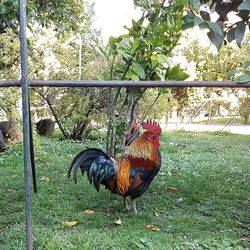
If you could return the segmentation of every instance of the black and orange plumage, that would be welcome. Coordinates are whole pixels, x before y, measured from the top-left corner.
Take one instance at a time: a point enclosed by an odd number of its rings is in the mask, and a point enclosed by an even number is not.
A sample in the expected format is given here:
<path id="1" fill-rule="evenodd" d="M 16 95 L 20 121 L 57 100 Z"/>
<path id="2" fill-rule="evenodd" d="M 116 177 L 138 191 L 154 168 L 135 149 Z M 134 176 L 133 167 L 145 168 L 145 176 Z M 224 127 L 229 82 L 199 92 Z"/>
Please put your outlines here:
<path id="1" fill-rule="evenodd" d="M 98 192 L 101 184 L 103 185 L 113 193 L 118 194 L 124 197 L 126 208 L 129 208 L 127 202 L 127 197 L 131 197 L 132 201 L 132 208 L 133 212 L 137 213 L 136 203 L 136 199 L 142 195 L 147 189 L 150 184 L 159 171 L 161 164 L 161 158 L 159 150 L 160 143 L 159 141 L 159 137 L 162 131 L 159 125 L 156 122 L 148 121 L 142 123 L 142 128 L 146 131 L 133 140 L 127 148 L 125 154 L 120 157 L 121 158 L 115 159 L 111 158 L 105 153 L 102 150 L 93 148 L 87 149 L 79 153 L 73 160 L 68 171 L 68 179 L 73 171 L 73 177 L 75 182 L 77 182 L 77 172 L 80 167 L 82 174 L 86 171 L 90 184 L 94 185 Z"/>

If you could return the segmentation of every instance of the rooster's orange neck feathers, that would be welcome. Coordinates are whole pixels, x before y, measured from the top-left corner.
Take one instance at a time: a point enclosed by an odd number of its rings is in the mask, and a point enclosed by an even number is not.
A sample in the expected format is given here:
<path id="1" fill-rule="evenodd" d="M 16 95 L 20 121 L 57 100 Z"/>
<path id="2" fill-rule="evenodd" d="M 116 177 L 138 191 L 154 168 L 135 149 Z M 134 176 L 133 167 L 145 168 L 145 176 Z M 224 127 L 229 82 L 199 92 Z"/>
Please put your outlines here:
<path id="1" fill-rule="evenodd" d="M 133 142 L 131 144 L 128 148 L 126 152 L 127 154 L 128 155 L 134 158 L 142 158 L 146 160 L 153 161 L 157 166 L 160 164 L 159 159 L 158 153 L 157 149 L 152 142 L 140 136 Z"/>

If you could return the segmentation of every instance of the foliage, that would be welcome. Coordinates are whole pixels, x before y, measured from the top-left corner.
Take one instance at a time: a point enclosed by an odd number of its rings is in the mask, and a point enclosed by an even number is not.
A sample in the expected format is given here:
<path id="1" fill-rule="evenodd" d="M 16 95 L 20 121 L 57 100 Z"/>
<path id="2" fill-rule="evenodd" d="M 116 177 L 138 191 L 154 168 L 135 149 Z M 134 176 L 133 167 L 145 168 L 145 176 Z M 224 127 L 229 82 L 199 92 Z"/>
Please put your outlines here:
<path id="1" fill-rule="evenodd" d="M 162 93 L 158 92 L 160 91 L 156 89 L 149 89 L 143 96 L 140 101 L 137 108 L 138 120 L 142 120 L 146 117 L 151 118 L 157 120 L 159 120 L 166 116 L 169 111 L 170 113 L 173 107 L 173 104 L 170 91 Z"/>
<path id="2" fill-rule="evenodd" d="M 210 51 L 209 47 L 201 46 L 197 40 L 192 41 L 183 49 L 179 53 L 183 54 L 189 63 L 193 63 L 195 66 L 195 80 L 215 81 L 218 80 L 237 80 L 236 75 L 239 77 L 244 74 L 242 68 L 250 59 L 250 46 L 248 38 L 241 48 L 239 48 L 232 46 L 224 46 L 216 53 Z M 230 110 L 230 102 L 224 99 L 223 98 L 223 92 L 227 92 L 228 96 L 232 92 L 235 96 L 239 96 L 238 91 L 234 89 L 220 88 L 215 89 L 211 88 L 204 88 L 203 90 L 194 88 L 188 90 L 182 95 L 178 93 L 174 95 L 178 102 L 178 109 L 184 110 L 184 107 L 191 109 L 194 115 L 200 107 L 206 110 L 208 114 L 213 115 L 219 111 L 221 106 L 225 109 Z M 185 105 L 181 104 L 186 100 Z"/>
<path id="3" fill-rule="evenodd" d="M 240 47 L 242 43 L 247 27 L 250 23 L 250 18 L 249 20 L 250 12 L 250 0 L 241 0 L 229 1 L 217 0 L 213 1 L 205 0 L 184 0 L 183 2 L 189 3 L 188 8 L 187 14 L 184 19 L 185 23 L 185 28 L 189 28 L 191 27 L 198 26 L 201 28 L 205 28 L 209 30 L 207 34 L 212 43 L 216 46 L 218 51 L 224 43 L 229 43 L 235 39 L 237 44 Z M 228 14 L 234 12 L 241 20 L 230 23 L 228 19 Z M 211 17 L 214 13 L 215 12 L 219 15 L 218 19 L 214 22 Z"/>
<path id="4" fill-rule="evenodd" d="M 142 8 L 143 12 L 141 17 L 138 21 L 132 20 L 132 28 L 126 27 L 128 33 L 117 38 L 111 37 L 107 49 L 99 48 L 106 59 L 109 69 L 109 74 L 105 75 L 106 79 L 123 80 L 165 80 L 167 79 L 182 80 L 187 78 L 187 74 L 185 74 L 179 65 L 172 65 L 169 60 L 172 50 L 177 44 L 181 33 L 183 21 L 183 5 L 164 6 L 164 3 L 155 4 L 145 1 L 138 1 L 136 4 Z M 120 88 L 115 90 L 111 90 L 108 97 L 109 103 L 106 112 L 108 118 L 107 145 L 107 152 L 111 155 L 115 154 L 114 148 L 124 148 L 125 131 L 131 127 L 136 115 L 136 107 L 146 91 L 146 88 L 127 88 L 124 90 Z M 161 90 L 157 95 L 157 99 L 162 94 Z"/>
<path id="5" fill-rule="evenodd" d="M 149 189 L 138 201 L 138 208 L 141 213 L 137 216 L 123 211 L 123 200 L 103 188 L 98 194 L 83 177 L 79 179 L 79 183 L 75 185 L 72 180 L 68 181 L 66 177 L 67 167 L 75 155 L 86 147 L 106 147 L 101 143 L 77 143 L 69 140 L 63 141 L 40 138 L 40 150 L 35 150 L 37 167 L 38 193 L 33 196 L 32 200 L 34 244 L 34 248 L 55 250 L 60 249 L 161 249 L 178 249 L 182 250 L 191 249 L 249 249 L 248 235 L 249 231 L 249 212 L 246 208 L 249 201 L 249 136 L 243 135 L 221 134 L 167 133 L 161 137 L 161 148 L 163 164 L 156 181 L 152 183 Z M 0 156 L 1 185 L 0 194 L 1 198 L 0 209 L 0 236 L 1 248 L 6 250 L 25 249 L 25 229 L 24 198 L 22 158 L 22 148 L 20 144 L 15 144 L 5 153 Z M 76 225 L 70 228 L 60 223 L 67 221 L 77 221 Z M 145 230 L 145 225 L 154 225 L 158 227 L 159 231 Z M 95 210 L 93 214 L 86 214 L 86 210 Z M 119 225 L 114 224 L 119 218 L 123 223 Z"/>
<path id="6" fill-rule="evenodd" d="M 91 6 L 86 6 L 85 10 L 81 7 L 81 11 L 75 11 L 83 4 L 80 0 L 77 6 L 72 6 L 73 2 L 67 7 L 75 9 L 74 13 L 69 12 L 67 15 L 72 15 L 71 20 L 83 21 L 81 18 L 84 12 L 84 23 L 81 24 L 82 29 L 69 33 L 67 27 L 70 23 L 64 25 L 64 36 L 57 36 L 61 31 L 54 31 L 50 26 L 50 18 L 45 22 L 41 22 L 41 26 L 35 25 L 34 30 L 31 26 L 33 36 L 28 38 L 29 52 L 29 57 L 29 79 L 68 79 L 72 80 L 83 79 L 96 79 L 97 71 L 101 72 L 101 61 L 93 49 L 93 39 L 97 34 L 90 30 L 92 11 Z M 81 89 L 59 89 L 42 88 L 30 93 L 32 105 L 32 116 L 38 118 L 42 118 L 53 115 L 63 133 L 65 138 L 81 139 L 86 131 L 88 125 L 93 118 L 98 118 L 97 106 L 96 101 L 101 90 Z M 19 43 L 18 38 L 14 31 L 8 28 L 0 36 L 0 52 L 3 59 L 0 64 L 0 74 L 2 79 L 19 79 L 19 66 L 20 62 L 19 55 Z M 14 92 L 9 89 L 0 89 L 1 96 L 0 107 L 4 109 L 7 117 L 18 116 L 17 112 L 13 112 L 20 97 L 19 91 Z M 44 17 L 40 16 L 40 21 L 48 14 L 52 18 L 52 14 L 58 15 L 61 7 L 68 3 L 64 3 L 60 2 L 56 10 L 57 14 L 51 10 L 54 9 L 57 0 L 52 3 L 45 3 L 40 2 L 40 4 L 47 4 L 47 7 L 43 9 Z M 68 22 L 63 17 L 59 23 Z M 49 7 L 51 14 L 47 13 Z M 84 39 L 84 44 L 79 43 Z"/>
<path id="7" fill-rule="evenodd" d="M 3 78 L 13 79 L 17 78 L 18 74 L 18 69 L 17 69 L 19 61 L 20 53 L 20 48 L 19 44 L 18 37 L 11 29 L 6 29 L 5 35 L 0 33 L 0 56 L 1 60 L 0 65 L 0 77 Z M 1 70 L 5 69 L 5 71 L 4 72 Z"/>
<path id="8" fill-rule="evenodd" d="M 90 30 L 85 27 L 87 31 L 77 36 L 64 37 L 58 38 L 52 37 L 50 41 L 46 40 L 37 48 L 38 58 L 36 66 L 37 70 L 33 72 L 32 78 L 35 79 L 45 78 L 50 79 L 71 80 L 86 79 L 96 79 L 97 72 L 102 72 L 102 61 L 93 48 L 92 40 L 94 35 L 90 34 Z M 93 120 L 100 121 L 101 102 L 100 97 L 103 90 L 102 89 L 92 88 L 38 88 L 33 99 L 33 105 L 37 107 L 37 113 L 40 112 L 40 116 L 44 116 L 46 114 L 54 117 L 65 138 L 79 139 L 83 139 L 90 123 Z M 84 40 L 84 44 L 79 43 L 79 39 Z M 88 27 L 90 27 L 90 21 L 89 19 Z M 41 97 L 43 99 L 37 99 L 37 97 Z M 80 62 L 84 59 L 84 63 Z"/>
<path id="9" fill-rule="evenodd" d="M 49 28 L 53 27 L 58 33 L 58 34 L 63 33 L 70 31 L 79 31 L 83 27 L 82 24 L 85 20 L 85 15 L 83 14 L 84 6 L 84 2 L 81 0 L 63 0 L 65 1 L 58 0 L 50 1 L 36 0 L 27 1 L 27 9 L 28 25 L 31 29 L 38 24 L 44 27 Z M 6 28 L 10 28 L 15 31 L 19 30 L 18 29 L 18 15 L 19 17 L 18 8 L 18 0 L 2 0 L 0 4 L 0 33 L 5 32 Z"/>
<path id="10" fill-rule="evenodd" d="M 17 35 L 11 30 L 7 29 L 5 34 L 0 34 L 0 59 L 1 57 L 0 66 L 0 79 L 17 79 L 19 76 L 19 67 L 18 69 L 19 61 L 19 43 Z M 20 118 L 17 110 L 18 102 L 20 95 L 20 91 L 16 89 L 12 88 L 0 88 L 0 110 L 5 112 L 0 112 L 0 118 L 2 118 L 1 115 L 10 120 L 17 120 Z"/>
<path id="11" fill-rule="evenodd" d="M 17 109 L 17 108 L 20 104 L 18 102 L 20 98 L 20 91 L 16 89 L 12 88 L 8 88 L 6 89 L 2 89 L 0 92 L 0 111 L 4 111 L 2 112 L 0 112 L 0 119 L 6 120 L 4 119 L 15 121 L 20 120 L 20 114 Z"/>
<path id="12" fill-rule="evenodd" d="M 250 116 L 250 90 L 248 89 L 246 90 L 246 94 L 245 96 L 241 96 L 239 99 L 239 113 L 243 121 L 243 123 L 247 124 L 249 122 Z"/>
<path id="13" fill-rule="evenodd" d="M 250 47 L 250 38 L 249 36 L 246 45 L 246 50 L 245 55 L 246 53 L 246 58 L 243 59 L 241 63 L 237 65 L 239 67 L 231 69 L 228 72 L 228 77 L 235 81 L 243 84 L 250 81 L 250 55 L 249 51 Z"/>
<path id="14" fill-rule="evenodd" d="M 239 68 L 245 62 L 250 61 L 250 44 L 248 39 L 242 46 L 241 48 L 236 48 L 233 46 L 223 46 L 218 53 L 214 53 L 209 50 L 209 47 L 205 47 L 199 44 L 199 41 L 197 40 L 192 41 L 187 47 L 183 49 L 183 55 L 187 58 L 188 62 L 194 61 L 196 70 L 196 80 L 205 80 L 209 81 L 220 80 L 230 80 L 233 72 Z M 228 74 L 229 71 L 231 74 Z"/>
<path id="15" fill-rule="evenodd" d="M 86 89 L 82 88 L 78 89 L 74 88 L 64 88 L 59 90 L 54 88 L 48 88 L 45 92 L 44 89 L 36 89 L 36 92 L 48 106 L 57 123 L 65 138 L 70 139 L 76 139 L 80 140 L 84 138 L 91 121 L 98 119 L 97 117 L 101 109 L 100 105 L 98 101 L 99 91 L 98 89 Z"/>

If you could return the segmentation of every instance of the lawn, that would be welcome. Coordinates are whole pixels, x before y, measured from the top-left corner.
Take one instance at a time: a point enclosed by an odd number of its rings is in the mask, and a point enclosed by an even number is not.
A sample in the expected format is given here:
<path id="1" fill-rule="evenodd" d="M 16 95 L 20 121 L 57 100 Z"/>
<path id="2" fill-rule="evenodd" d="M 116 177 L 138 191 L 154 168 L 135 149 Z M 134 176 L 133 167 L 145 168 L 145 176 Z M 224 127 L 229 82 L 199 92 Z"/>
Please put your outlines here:
<path id="1" fill-rule="evenodd" d="M 107 190 L 101 189 L 98 194 L 88 182 L 85 177 L 79 178 L 77 186 L 73 183 L 72 179 L 68 181 L 66 175 L 67 169 L 71 159 L 83 148 L 96 146 L 101 147 L 103 143 L 80 143 L 55 139 L 36 138 L 35 142 L 38 183 L 39 192 L 33 196 L 33 221 L 34 245 L 35 249 L 47 249 L 51 250 L 68 249 L 235 249 L 249 249 L 250 214 L 248 210 L 249 206 L 250 180 L 250 136 L 233 135 L 226 133 L 171 133 L 161 137 L 162 168 L 159 174 L 147 191 L 138 201 L 138 207 L 140 214 L 136 215 L 123 211 L 123 200 L 118 196 L 110 194 Z M 8 250 L 25 249 L 24 185 L 23 181 L 22 152 L 21 145 L 16 144 L 11 146 L 10 150 L 0 156 L 1 185 L 0 194 L 1 198 L 0 207 L 0 249 Z M 71 227 L 61 224 L 66 221 L 77 221 L 76 225 Z M 95 212 L 91 214 L 82 213 L 89 208 Z M 121 224 L 114 223 L 120 218 Z"/>
<path id="2" fill-rule="evenodd" d="M 232 120 L 231 119 L 233 118 L 229 117 L 227 118 L 219 117 L 212 117 L 210 124 L 211 122 L 211 124 L 222 125 L 226 125 L 230 120 L 230 124 L 227 124 L 231 126 L 234 125 L 249 125 L 250 123 L 250 121 L 249 121 L 245 124 L 243 123 L 243 119 L 239 117 L 237 117 Z M 197 124 L 204 124 L 206 125 L 210 123 L 209 122 L 208 118 L 205 119 L 201 121 L 195 122 L 193 123 Z"/>

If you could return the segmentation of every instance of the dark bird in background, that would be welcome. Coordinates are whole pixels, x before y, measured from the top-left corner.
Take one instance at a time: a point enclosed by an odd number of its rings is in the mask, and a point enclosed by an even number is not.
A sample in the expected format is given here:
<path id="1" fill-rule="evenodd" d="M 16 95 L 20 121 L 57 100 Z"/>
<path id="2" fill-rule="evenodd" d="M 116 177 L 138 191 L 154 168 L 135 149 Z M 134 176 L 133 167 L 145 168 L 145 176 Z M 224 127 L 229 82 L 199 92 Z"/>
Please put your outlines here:
<path id="1" fill-rule="evenodd" d="M 77 174 L 79 168 L 82 173 L 87 172 L 87 176 L 90 183 L 94 185 L 95 189 L 99 192 L 100 184 L 104 185 L 108 189 L 113 193 L 120 195 L 124 197 L 124 204 L 126 209 L 131 209 L 128 205 L 127 197 L 131 197 L 132 203 L 132 211 L 137 214 L 136 199 L 139 197 L 145 192 L 154 178 L 160 170 L 161 162 L 161 158 L 159 150 L 160 143 L 159 138 L 162 132 L 160 126 L 155 122 L 148 120 L 147 122 L 143 122 L 141 127 L 146 131 L 140 135 L 138 133 L 138 127 L 133 131 L 129 131 L 136 133 L 136 137 L 132 134 L 128 141 L 129 145 L 126 149 L 125 154 L 117 159 L 110 158 L 106 153 L 99 149 L 91 148 L 85 150 L 76 155 L 71 164 L 68 171 L 68 178 L 70 178 L 71 173 L 73 170 L 73 178 L 76 184 L 77 182 Z"/>

